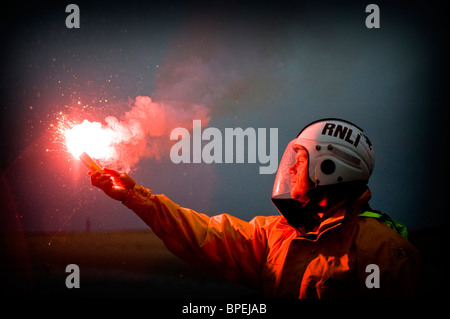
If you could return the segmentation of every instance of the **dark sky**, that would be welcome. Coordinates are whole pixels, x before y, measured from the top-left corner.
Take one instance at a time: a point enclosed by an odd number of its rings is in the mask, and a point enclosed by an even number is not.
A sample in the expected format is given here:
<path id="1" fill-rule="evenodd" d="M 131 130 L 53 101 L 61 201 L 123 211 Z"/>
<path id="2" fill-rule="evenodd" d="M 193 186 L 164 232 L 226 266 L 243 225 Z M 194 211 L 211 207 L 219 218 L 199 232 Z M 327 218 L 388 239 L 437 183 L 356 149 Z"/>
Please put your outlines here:
<path id="1" fill-rule="evenodd" d="M 365 2 L 302 1 L 246 4 L 209 1 L 190 5 L 164 1 L 147 3 L 78 1 L 81 13 L 81 29 L 66 29 L 65 4 L 60 2 L 34 2 L 19 8 L 11 7 L 2 11 L 1 100 L 0 108 L 2 225 L 5 230 L 56 231 L 83 230 L 89 218 L 93 230 L 134 229 L 146 227 L 133 213 L 90 186 L 86 170 L 56 143 L 54 129 L 61 112 L 81 121 L 85 118 L 101 122 L 112 115 L 120 119 L 131 107 L 137 96 L 149 96 L 155 99 L 170 99 L 206 105 L 210 112 L 210 125 L 224 132 L 225 128 L 278 128 L 278 159 L 282 156 L 285 147 L 307 123 L 323 117 L 339 117 L 353 122 L 364 129 L 374 145 L 376 160 L 375 170 L 369 184 L 373 194 L 371 206 L 401 220 L 411 229 L 440 226 L 446 219 L 448 207 L 448 3 L 378 2 L 381 14 L 381 29 L 368 29 L 365 25 Z M 259 175 L 259 164 L 175 164 L 170 162 L 168 148 L 157 157 L 143 158 L 132 168 L 131 174 L 136 181 L 152 189 L 154 193 L 164 193 L 181 205 L 212 216 L 226 212 L 249 221 L 253 216 L 278 214 L 270 200 L 275 175 Z"/>

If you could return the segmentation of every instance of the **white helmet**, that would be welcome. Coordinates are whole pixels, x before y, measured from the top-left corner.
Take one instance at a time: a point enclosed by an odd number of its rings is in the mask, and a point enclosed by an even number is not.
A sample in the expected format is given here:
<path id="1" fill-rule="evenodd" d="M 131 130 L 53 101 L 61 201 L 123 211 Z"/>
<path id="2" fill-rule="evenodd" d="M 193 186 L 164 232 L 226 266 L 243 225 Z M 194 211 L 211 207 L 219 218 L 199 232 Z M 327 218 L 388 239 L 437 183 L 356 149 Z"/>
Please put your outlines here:
<path id="1" fill-rule="evenodd" d="M 288 145 L 280 162 L 273 189 L 272 199 L 287 199 L 291 198 L 290 192 L 291 184 L 291 177 L 289 173 L 289 169 L 295 162 L 295 155 L 294 146 L 298 145 L 304 147 L 308 153 L 308 174 L 314 188 L 330 185 L 355 181 L 368 181 L 374 168 L 374 154 L 371 142 L 359 127 L 347 121 L 331 118 L 316 121 L 308 125 L 298 134 L 297 138 L 291 141 Z"/>

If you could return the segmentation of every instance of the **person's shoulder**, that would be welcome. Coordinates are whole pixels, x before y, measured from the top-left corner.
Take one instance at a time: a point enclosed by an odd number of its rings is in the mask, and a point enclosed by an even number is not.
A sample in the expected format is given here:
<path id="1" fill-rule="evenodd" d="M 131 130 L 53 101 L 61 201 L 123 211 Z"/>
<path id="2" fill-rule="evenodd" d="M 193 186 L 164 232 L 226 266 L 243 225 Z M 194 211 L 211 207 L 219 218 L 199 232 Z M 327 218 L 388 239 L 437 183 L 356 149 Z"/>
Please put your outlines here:
<path id="1" fill-rule="evenodd" d="M 357 222 L 358 226 L 358 237 L 357 239 L 358 245 L 367 251 L 371 251 L 383 249 L 400 258 L 406 256 L 416 255 L 418 252 L 416 248 L 405 238 L 395 230 L 381 221 L 375 218 L 363 218 L 359 217 Z"/>
<path id="2" fill-rule="evenodd" d="M 376 218 L 366 217 L 356 217 L 358 218 L 357 222 L 359 230 L 359 236 L 363 236 L 376 242 L 382 241 L 405 242 L 409 242 L 399 233 L 389 226 Z"/>
<path id="3" fill-rule="evenodd" d="M 282 216 L 281 215 L 277 216 L 275 215 L 271 215 L 269 216 L 256 216 L 251 219 L 250 223 L 256 224 L 260 226 L 261 227 L 268 227 L 273 226 L 277 224 L 281 221 Z"/>
<path id="4" fill-rule="evenodd" d="M 265 231 L 268 235 L 285 231 L 288 229 L 294 230 L 293 229 L 289 224 L 288 225 L 284 217 L 280 215 L 271 215 L 269 216 L 257 216 L 253 218 L 250 222 L 255 227 Z"/>
<path id="5" fill-rule="evenodd" d="M 293 236 L 296 234 L 295 228 L 290 225 L 283 216 L 279 215 L 274 215 L 270 216 L 257 216 L 253 218 L 250 222 L 260 229 L 261 232 L 265 233 L 266 237 L 272 240 L 277 240 Z"/>

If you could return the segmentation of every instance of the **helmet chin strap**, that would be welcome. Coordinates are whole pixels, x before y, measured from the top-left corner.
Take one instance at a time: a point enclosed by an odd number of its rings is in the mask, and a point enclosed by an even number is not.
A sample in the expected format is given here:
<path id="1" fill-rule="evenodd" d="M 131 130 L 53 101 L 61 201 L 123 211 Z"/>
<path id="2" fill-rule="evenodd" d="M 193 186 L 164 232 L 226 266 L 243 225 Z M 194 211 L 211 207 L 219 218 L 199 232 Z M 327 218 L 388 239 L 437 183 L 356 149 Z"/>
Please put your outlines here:
<path id="1" fill-rule="evenodd" d="M 272 201 L 282 216 L 283 215 L 285 217 L 288 223 L 297 228 L 302 227 L 309 229 L 315 225 L 316 225 L 320 218 L 317 214 L 313 212 L 312 207 L 310 207 L 310 203 L 303 205 L 298 200 L 288 197 L 281 198 L 277 197 L 272 197 Z"/>
<path id="2" fill-rule="evenodd" d="M 310 194 L 310 198 L 305 207 L 308 207 L 319 212 L 333 206 L 339 202 L 346 199 L 354 199 L 361 195 L 367 188 L 366 182 L 357 181 L 345 183 L 323 186 L 318 186 L 311 190 Z"/>
<path id="3" fill-rule="evenodd" d="M 366 182 L 351 182 L 341 184 L 325 186 L 318 186 L 311 190 L 308 201 L 303 203 L 296 199 L 286 197 L 282 198 L 272 197 L 272 201 L 279 211 L 286 219 L 288 223 L 297 228 L 299 227 L 303 227 L 307 230 L 312 229 L 325 218 L 330 217 L 322 215 L 327 209 L 344 200 L 351 200 L 361 195 L 367 188 Z"/>
<path id="4" fill-rule="evenodd" d="M 302 207 L 305 207 L 310 201 L 310 196 L 303 195 L 303 196 L 297 193 L 296 193 L 294 197 L 294 199 L 298 201 Z"/>

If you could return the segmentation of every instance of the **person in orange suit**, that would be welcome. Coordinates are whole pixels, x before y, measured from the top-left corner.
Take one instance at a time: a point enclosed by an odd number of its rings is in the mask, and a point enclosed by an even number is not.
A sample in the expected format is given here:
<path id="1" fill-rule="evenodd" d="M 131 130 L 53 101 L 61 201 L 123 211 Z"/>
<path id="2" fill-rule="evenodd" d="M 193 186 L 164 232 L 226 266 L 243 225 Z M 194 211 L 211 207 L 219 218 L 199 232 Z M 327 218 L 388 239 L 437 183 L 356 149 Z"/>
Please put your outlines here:
<path id="1" fill-rule="evenodd" d="M 339 119 L 323 119 L 309 124 L 288 144 L 279 165 L 273 188 L 272 200 L 281 215 L 276 216 L 257 216 L 248 222 L 226 214 L 211 217 L 180 206 L 164 195 L 151 194 L 150 189 L 137 185 L 133 179 L 125 173 L 106 168 L 103 173 L 96 172 L 91 174 L 91 183 L 135 212 L 155 233 L 172 253 L 191 264 L 237 283 L 259 288 L 263 297 L 278 298 L 322 299 L 333 298 L 410 298 L 419 296 L 422 276 L 420 257 L 417 250 L 408 241 L 405 227 L 388 216 L 370 208 L 371 192 L 367 185 L 374 168 L 374 156 L 372 144 L 361 128 L 347 121 Z"/>

